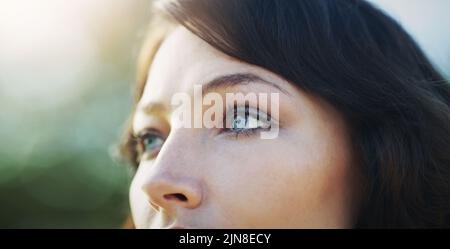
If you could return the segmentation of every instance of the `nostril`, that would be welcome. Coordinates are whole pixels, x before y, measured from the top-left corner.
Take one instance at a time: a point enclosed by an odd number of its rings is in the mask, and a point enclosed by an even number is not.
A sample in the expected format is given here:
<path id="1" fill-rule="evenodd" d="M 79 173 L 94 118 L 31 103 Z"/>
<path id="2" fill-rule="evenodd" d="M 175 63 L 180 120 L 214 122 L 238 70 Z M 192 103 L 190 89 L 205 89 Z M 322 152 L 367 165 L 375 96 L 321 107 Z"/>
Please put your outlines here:
<path id="1" fill-rule="evenodd" d="M 182 202 L 187 201 L 187 197 L 183 194 L 179 193 L 176 193 L 172 194 L 166 194 L 165 193 L 164 198 L 168 200 L 173 200 L 173 199 L 182 201 L 184 201 Z"/>

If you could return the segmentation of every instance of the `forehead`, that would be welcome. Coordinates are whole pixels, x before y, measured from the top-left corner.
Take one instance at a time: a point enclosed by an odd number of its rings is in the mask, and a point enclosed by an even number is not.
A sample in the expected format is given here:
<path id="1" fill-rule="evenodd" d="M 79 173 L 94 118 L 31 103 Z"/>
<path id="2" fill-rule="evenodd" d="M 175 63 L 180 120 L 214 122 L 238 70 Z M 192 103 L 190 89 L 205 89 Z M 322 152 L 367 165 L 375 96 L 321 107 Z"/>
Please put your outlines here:
<path id="1" fill-rule="evenodd" d="M 179 27 L 167 36 L 156 54 L 149 70 L 149 74 L 140 104 L 144 104 L 150 102 L 167 102 L 174 93 L 181 92 L 190 92 L 195 84 L 202 84 L 202 82 L 221 72 L 227 71 L 233 71 L 233 68 L 239 68 L 234 64 L 239 64 L 218 51 L 183 27 Z"/>
<path id="2" fill-rule="evenodd" d="M 170 105 L 170 99 L 174 94 L 182 92 L 192 94 L 194 85 L 199 85 L 204 84 L 220 75 L 240 73 L 252 73 L 260 76 L 267 80 L 278 82 L 285 82 L 279 76 L 259 67 L 242 62 L 219 51 L 189 31 L 185 28 L 180 26 L 170 33 L 164 41 L 155 56 L 152 64 L 149 70 L 149 74 L 139 106 L 144 106 L 150 103 L 157 103 Z"/>

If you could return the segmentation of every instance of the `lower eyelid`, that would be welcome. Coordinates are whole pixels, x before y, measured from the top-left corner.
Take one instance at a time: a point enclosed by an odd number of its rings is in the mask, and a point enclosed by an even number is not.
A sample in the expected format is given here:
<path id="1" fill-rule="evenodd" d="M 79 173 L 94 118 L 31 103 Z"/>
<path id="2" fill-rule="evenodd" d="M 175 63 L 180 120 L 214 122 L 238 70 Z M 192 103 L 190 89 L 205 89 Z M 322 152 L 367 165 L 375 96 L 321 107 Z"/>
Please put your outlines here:
<path id="1" fill-rule="evenodd" d="M 145 161 L 154 160 L 157 156 L 159 153 L 161 148 L 158 148 L 157 150 L 150 152 L 148 152 L 142 153 L 141 157 L 141 161 Z"/>

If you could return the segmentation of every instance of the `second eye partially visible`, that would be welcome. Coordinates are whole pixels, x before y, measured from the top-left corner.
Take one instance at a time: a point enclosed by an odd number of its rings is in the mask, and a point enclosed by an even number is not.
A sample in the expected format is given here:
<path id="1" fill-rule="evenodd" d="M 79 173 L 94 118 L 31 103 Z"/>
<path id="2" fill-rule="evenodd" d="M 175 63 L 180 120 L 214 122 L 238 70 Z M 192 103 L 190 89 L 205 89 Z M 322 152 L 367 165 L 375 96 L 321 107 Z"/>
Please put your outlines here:
<path id="1" fill-rule="evenodd" d="M 136 137 L 137 147 L 137 151 L 140 159 L 154 159 L 157 155 L 163 145 L 165 141 L 165 137 L 158 131 L 154 129 L 146 129 L 138 134 Z"/>

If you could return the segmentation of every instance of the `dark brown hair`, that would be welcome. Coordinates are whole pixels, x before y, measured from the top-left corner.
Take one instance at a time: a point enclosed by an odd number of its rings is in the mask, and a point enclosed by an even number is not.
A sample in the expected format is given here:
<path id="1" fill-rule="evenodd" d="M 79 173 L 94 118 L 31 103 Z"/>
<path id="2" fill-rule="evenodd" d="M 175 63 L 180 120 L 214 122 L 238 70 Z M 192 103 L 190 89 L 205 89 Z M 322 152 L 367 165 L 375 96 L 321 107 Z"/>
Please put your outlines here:
<path id="1" fill-rule="evenodd" d="M 349 121 L 355 148 L 360 159 L 360 165 L 365 184 L 362 195 L 362 203 L 355 226 L 360 228 L 427 227 L 450 227 L 450 85 L 435 69 L 415 42 L 398 23 L 367 2 L 360 0 L 180 0 L 168 2 L 164 7 L 167 14 L 212 46 L 226 54 L 245 62 L 263 67 L 283 77 L 305 92 L 324 99 L 333 105 Z M 124 143 L 124 152 L 137 164 L 132 137 L 129 132 Z M 144 68 L 147 73 L 150 57 L 148 52 Z M 145 84 L 146 74 L 142 72 L 141 85 Z M 143 92 L 140 86 L 137 96 L 137 101 Z"/>

